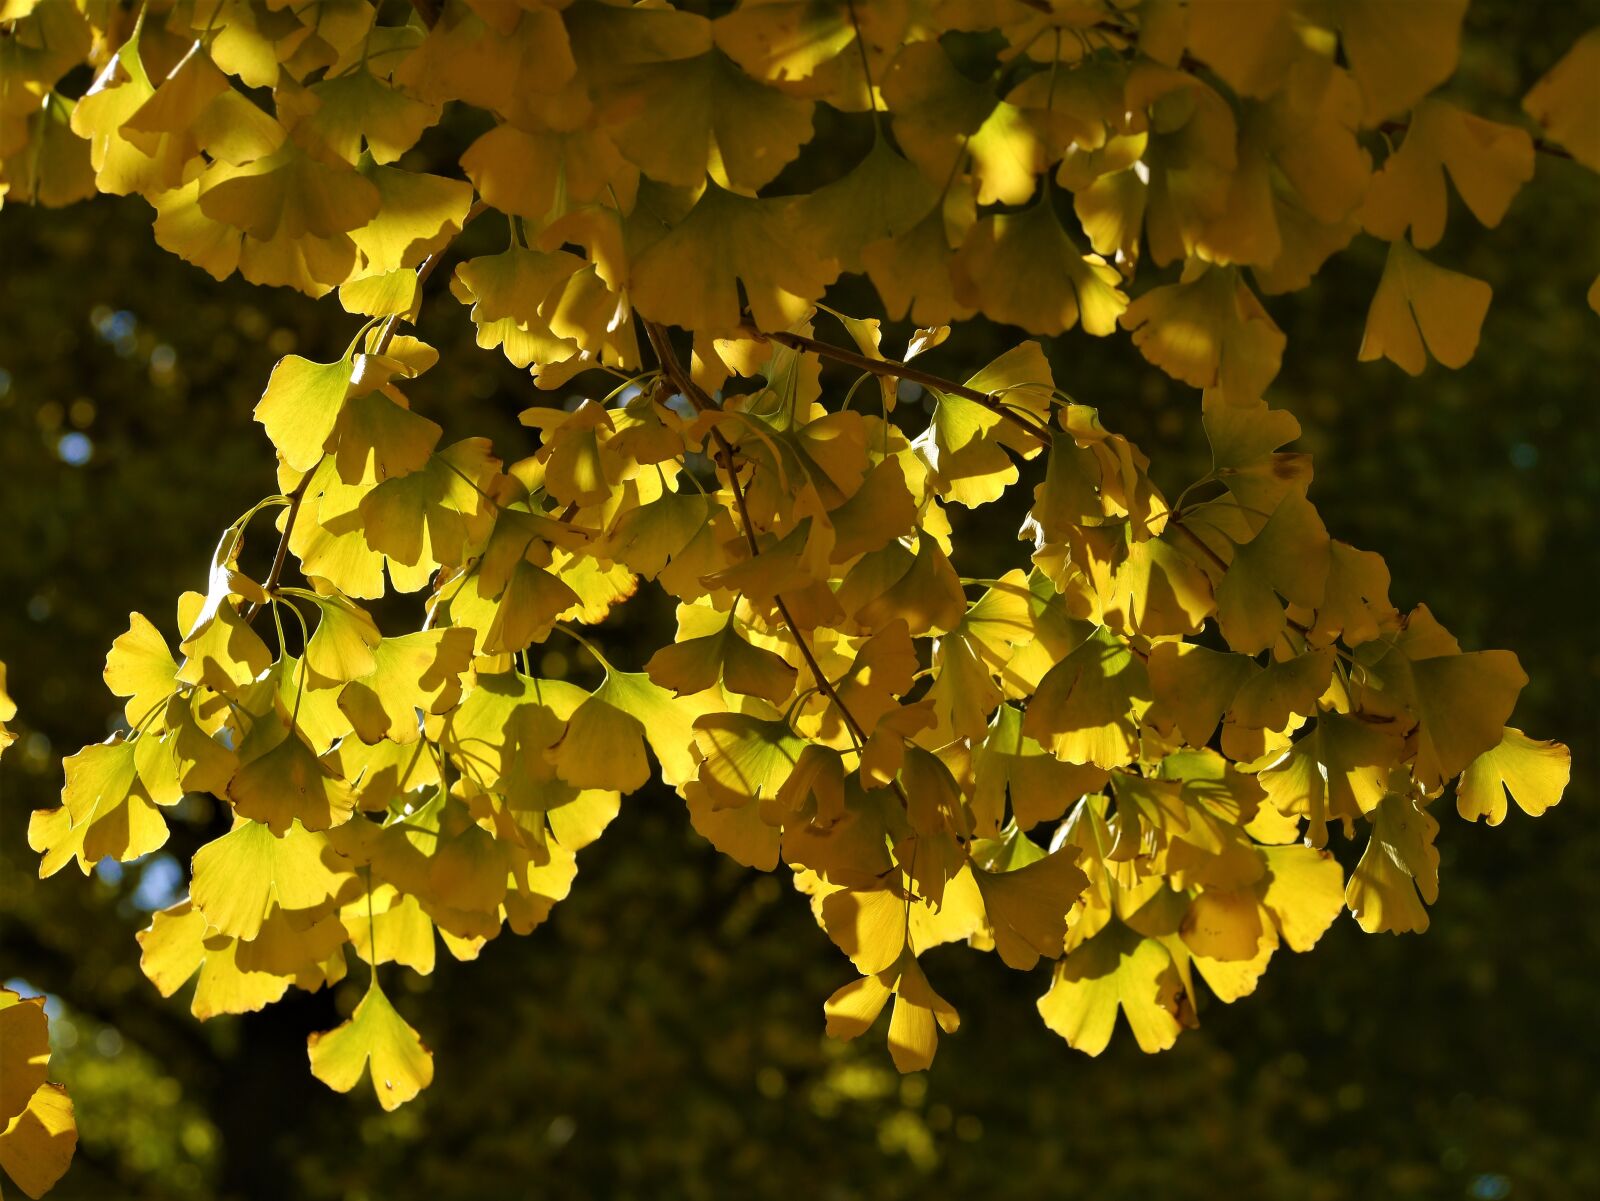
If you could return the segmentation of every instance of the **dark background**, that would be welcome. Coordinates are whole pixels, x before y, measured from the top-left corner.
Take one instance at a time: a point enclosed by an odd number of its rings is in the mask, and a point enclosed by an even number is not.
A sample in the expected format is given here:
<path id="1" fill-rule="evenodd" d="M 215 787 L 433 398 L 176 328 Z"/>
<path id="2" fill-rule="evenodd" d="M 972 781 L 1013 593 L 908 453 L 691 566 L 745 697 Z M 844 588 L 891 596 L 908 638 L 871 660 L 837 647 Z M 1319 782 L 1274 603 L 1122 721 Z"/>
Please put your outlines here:
<path id="1" fill-rule="evenodd" d="M 61 757 L 106 734 L 118 708 L 98 679 L 106 648 L 136 608 L 170 631 L 177 592 L 202 585 L 217 532 L 272 487 L 270 447 L 248 416 L 278 355 L 337 356 L 358 323 L 326 301 L 213 280 L 154 246 L 143 204 L 105 199 L 64 211 L 0 213 L 0 649 L 22 717 L 0 774 L 0 972 L 55 997 L 53 1076 L 71 1088 L 82 1134 L 77 1162 L 52 1196 L 65 1198 L 772 1197 L 1554 1198 L 1600 1195 L 1600 1091 L 1595 1086 L 1600 897 L 1596 770 L 1600 320 L 1582 301 L 1600 262 L 1597 178 L 1571 162 L 1546 157 L 1500 229 L 1484 232 L 1456 202 L 1437 260 L 1490 281 L 1496 293 L 1477 359 L 1460 373 L 1354 362 L 1383 247 L 1367 239 L 1326 267 L 1306 293 L 1267 301 L 1291 342 L 1272 400 L 1300 417 L 1319 469 L 1312 493 L 1334 535 L 1386 554 L 1402 608 L 1424 599 L 1468 647 L 1514 648 L 1532 678 L 1514 722 L 1574 747 L 1574 781 L 1562 805 L 1537 822 L 1514 810 L 1499 830 L 1463 823 L 1441 799 L 1442 895 L 1426 936 L 1365 936 L 1346 916 L 1310 955 L 1279 954 L 1256 994 L 1230 1007 L 1212 1003 L 1170 1053 L 1142 1056 L 1124 1028 L 1099 1060 L 1072 1051 L 1038 1022 L 1032 1003 L 1048 982 L 957 946 L 930 952 L 929 971 L 964 1019 L 928 1073 L 899 1078 L 876 1035 L 842 1046 L 822 1037 L 821 1000 L 853 974 L 786 883 L 722 860 L 691 832 L 678 799 L 659 788 L 635 794 L 601 843 L 584 853 L 574 894 L 532 938 L 501 936 L 471 965 L 448 959 L 427 979 L 399 970 L 392 995 L 436 1052 L 437 1079 L 415 1104 L 383 1116 L 365 1085 L 339 1097 L 309 1076 L 304 1036 L 337 1023 L 354 994 L 298 994 L 258 1015 L 194 1023 L 184 994 L 164 1002 L 139 972 L 133 932 L 184 887 L 178 866 L 214 829 L 215 816 L 193 806 L 163 853 L 83 881 L 73 868 L 41 883 L 24 834 L 29 810 L 57 802 Z M 1050 346 L 1059 383 L 1150 453 L 1162 484 L 1178 487 L 1204 467 L 1198 396 L 1142 363 L 1124 335 L 1098 341 L 1075 331 Z M 497 353 L 476 350 L 464 311 L 441 292 L 422 321 L 444 362 L 412 390 L 415 405 L 454 435 L 490 434 L 508 459 L 533 449 L 515 417 L 537 394 Z M 1473 7 L 1457 95 L 1483 114 L 1515 121 L 1517 97 L 1582 31 L 1571 9 L 1506 2 Z M 663 605 L 640 598 L 603 630 L 619 664 L 636 669 L 668 623 Z M 790 176 L 810 184 L 838 173 L 869 134 L 853 117 L 826 128 Z M 931 370 L 964 375 L 1018 336 L 978 321 L 926 360 Z M 1002 567 L 1018 514 L 993 508 L 963 527 Z M 504 234 L 486 218 L 464 238 L 463 251 L 499 250 Z M 835 303 L 871 316 L 871 294 L 846 286 Z M 440 130 L 422 153 L 459 150 Z"/>

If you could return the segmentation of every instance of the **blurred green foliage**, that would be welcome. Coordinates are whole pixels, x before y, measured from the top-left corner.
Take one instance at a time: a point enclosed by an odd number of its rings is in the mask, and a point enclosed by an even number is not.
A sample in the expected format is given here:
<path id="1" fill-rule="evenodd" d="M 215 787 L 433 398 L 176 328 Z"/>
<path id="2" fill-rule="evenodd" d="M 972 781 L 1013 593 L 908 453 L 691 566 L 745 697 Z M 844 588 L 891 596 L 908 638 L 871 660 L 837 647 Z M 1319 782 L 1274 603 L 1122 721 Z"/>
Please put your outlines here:
<path id="1" fill-rule="evenodd" d="M 328 303 L 211 279 L 155 248 L 140 205 L 104 200 L 57 213 L 8 209 L 0 220 L 0 598 L 0 658 L 8 663 L 23 735 L 0 774 L 0 970 L 57 998 L 55 1073 L 76 1099 L 83 1142 L 57 1197 L 274 1199 L 751 1197 L 1448 1198 L 1488 1201 L 1600 1196 L 1600 1091 L 1593 1086 L 1600 913 L 1596 584 L 1600 584 L 1600 323 L 1581 298 L 1600 261 L 1600 182 L 1572 163 L 1541 157 L 1538 176 L 1495 232 L 1455 211 L 1441 261 L 1490 281 L 1497 296 L 1473 364 L 1416 378 L 1354 360 L 1381 250 L 1338 257 L 1307 291 L 1269 304 L 1291 344 L 1271 399 L 1300 417 L 1319 468 L 1313 494 L 1334 534 L 1387 555 L 1402 608 L 1424 598 L 1465 644 L 1514 648 L 1532 679 L 1514 721 L 1574 747 L 1575 777 L 1563 805 L 1536 823 L 1515 812 L 1498 831 L 1456 821 L 1440 801 L 1443 893 L 1425 937 L 1368 937 L 1344 919 L 1309 956 L 1279 956 L 1254 997 L 1202 1010 L 1204 1027 L 1158 1058 L 1141 1055 L 1124 1032 L 1098 1061 L 1072 1052 L 1034 1018 L 1044 978 L 946 948 L 930 952 L 930 970 L 964 1019 L 930 1072 L 900 1079 L 874 1040 L 832 1045 L 822 1035 L 821 999 L 852 974 L 787 885 L 724 861 L 695 836 L 670 792 L 639 792 L 600 844 L 584 853 L 575 893 L 531 939 L 502 936 L 475 962 L 399 979 L 407 1015 L 437 1052 L 437 1082 L 413 1106 L 385 1117 L 365 1091 L 335 1097 L 306 1072 L 304 1038 L 354 1005 L 355 985 L 201 1026 L 144 981 L 132 935 L 182 882 L 176 868 L 221 819 L 194 806 L 163 853 L 117 872 L 39 882 L 23 835 L 29 810 L 55 802 L 62 756 L 107 733 L 117 708 L 98 682 L 104 651 L 134 608 L 169 626 L 178 590 L 201 585 L 216 530 L 272 488 L 270 449 L 248 415 L 278 355 L 337 355 L 355 323 Z M 1204 455 L 1197 396 L 1144 365 L 1125 339 L 1072 335 L 1050 348 L 1059 382 L 1150 453 L 1164 484 L 1184 482 Z M 457 434 L 489 434 L 508 458 L 532 449 L 515 416 L 535 392 L 497 353 L 477 351 L 460 307 L 441 297 L 426 310 L 422 333 L 444 350 L 444 365 L 413 390 L 419 408 Z M 1458 90 L 1484 115 L 1512 119 L 1518 94 L 1581 30 L 1572 11 L 1506 2 L 1473 7 Z M 603 631 L 624 666 L 641 663 L 670 614 L 640 599 Z M 1013 514 L 981 510 L 967 521 L 973 575 L 1012 559 Z M 928 358 L 930 368 L 958 375 L 1001 347 L 1008 332 L 974 323 Z M 840 136 L 794 169 L 837 173 L 852 132 Z M 871 293 L 842 286 L 832 302 L 869 315 Z M 465 250 L 494 249 L 501 232 L 474 227 Z"/>

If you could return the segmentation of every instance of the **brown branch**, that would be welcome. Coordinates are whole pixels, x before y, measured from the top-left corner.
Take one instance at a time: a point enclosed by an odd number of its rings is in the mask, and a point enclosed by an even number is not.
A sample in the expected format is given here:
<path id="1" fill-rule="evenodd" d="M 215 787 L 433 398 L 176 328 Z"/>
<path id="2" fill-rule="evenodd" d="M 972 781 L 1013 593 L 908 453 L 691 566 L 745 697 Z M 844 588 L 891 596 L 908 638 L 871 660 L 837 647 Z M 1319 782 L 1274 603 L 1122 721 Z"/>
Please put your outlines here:
<path id="1" fill-rule="evenodd" d="M 676 389 L 684 395 L 698 412 L 720 411 L 720 407 L 686 372 L 671 345 L 666 332 L 659 324 L 645 320 L 643 325 L 661 368 Z M 827 678 L 787 605 L 780 595 L 774 594 L 774 603 L 814 678 L 819 692 L 835 705 L 843 719 L 859 742 L 866 743 L 868 734 L 839 696 L 832 682 Z M 745 538 L 753 556 L 760 552 L 745 496 L 734 461 L 734 448 L 719 428 L 712 426 L 711 433 L 718 447 L 718 457 L 725 468 L 740 516 Z M 892 785 L 903 804 L 910 804 L 896 779 Z"/>
<path id="2" fill-rule="evenodd" d="M 874 375 L 909 380 L 931 389 L 960 397 L 980 405 L 1020 428 L 1042 444 L 1049 445 L 1052 440 L 1051 431 L 1023 417 L 995 396 L 949 380 L 900 361 L 889 359 L 875 359 L 851 350 L 788 331 L 766 332 L 747 327 L 740 330 L 743 335 L 761 341 L 770 341 L 797 350 L 808 352 L 843 363 Z"/>
<path id="3" fill-rule="evenodd" d="M 286 561 L 292 531 L 312 475 L 312 471 L 307 471 L 288 497 L 289 503 L 283 530 L 268 574 L 263 584 L 263 590 L 270 599 L 279 583 Z M 263 607 L 264 603 L 251 602 L 240 611 L 246 623 L 251 623 Z"/>

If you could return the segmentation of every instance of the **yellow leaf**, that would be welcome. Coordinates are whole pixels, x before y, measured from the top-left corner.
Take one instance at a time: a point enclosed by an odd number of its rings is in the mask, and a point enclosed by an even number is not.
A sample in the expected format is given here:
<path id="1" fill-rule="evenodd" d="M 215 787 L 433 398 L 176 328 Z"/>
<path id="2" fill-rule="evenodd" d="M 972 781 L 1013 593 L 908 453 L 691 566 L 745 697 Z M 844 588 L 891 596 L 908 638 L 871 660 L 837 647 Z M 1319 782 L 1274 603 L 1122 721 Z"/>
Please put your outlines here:
<path id="1" fill-rule="evenodd" d="M 140 967 L 163 996 L 171 996 L 198 972 L 190 1008 L 192 1015 L 203 1021 L 217 1015 L 255 1012 L 281 999 L 293 980 L 290 976 L 243 968 L 238 961 L 239 941 L 211 929 L 203 914 L 188 899 L 153 915 L 151 926 L 136 935 L 141 948 Z"/>
<path id="2" fill-rule="evenodd" d="M 914 225 L 900 235 L 871 242 L 862 249 L 861 262 L 883 302 L 886 316 L 897 320 L 909 316 L 918 324 L 933 325 L 972 315 L 972 306 L 957 300 L 951 270 L 953 255 L 941 206 L 935 205 Z"/>
<path id="3" fill-rule="evenodd" d="M 350 355 L 332 363 L 318 363 L 293 355 L 284 357 L 274 368 L 266 388 L 253 413 L 289 465 L 300 472 L 317 466 L 339 420 L 356 366 Z"/>
<path id="4" fill-rule="evenodd" d="M 77 1143 L 77 1131 L 72 1103 L 61 1085 L 44 1083 L 34 1092 L 25 1109 L 11 1120 L 0 1135 L 0 1166 L 27 1196 L 38 1199 L 66 1173 Z"/>
<path id="5" fill-rule="evenodd" d="M 1147 664 L 1154 700 L 1165 708 L 1190 746 L 1198 748 L 1207 746 L 1223 716 L 1232 706 L 1240 688 L 1262 670 L 1246 655 L 1225 653 L 1187 642 L 1167 642 L 1153 647 Z"/>
<path id="6" fill-rule="evenodd" d="M 1523 100 L 1523 108 L 1550 138 L 1571 151 L 1576 159 L 1593 170 L 1600 171 L 1600 26 L 1583 34 L 1569 50 L 1538 82 Z"/>
<path id="7" fill-rule="evenodd" d="M 1407 109 L 1454 73 L 1458 59 L 1461 27 L 1468 0 L 1420 0 L 1398 5 L 1382 0 L 1338 0 L 1329 11 L 1365 100 L 1365 124 L 1372 126 Z"/>
<path id="8" fill-rule="evenodd" d="M 2 989 L 0 995 L 0 1065 L 0 1123 L 7 1123 L 26 1108 L 34 1093 L 46 1080 L 50 1055 L 48 1024 L 42 996 L 24 999 L 11 989 Z"/>
<path id="9" fill-rule="evenodd" d="M 391 1111 L 413 1098 L 433 1080 L 433 1056 L 416 1033 L 395 1011 L 373 975 L 372 983 L 350 1019 L 333 1030 L 312 1034 L 307 1041 L 312 1074 L 336 1091 L 349 1092 L 370 1068 L 370 1078 L 381 1108 Z"/>
<path id="10" fill-rule="evenodd" d="M 447 244 L 462 227 L 473 200 L 471 186 L 461 181 L 431 174 L 363 162 L 360 174 L 376 189 L 380 204 L 369 219 L 350 229 L 349 236 L 363 256 L 362 274 L 379 274 L 419 266 L 423 260 Z"/>
<path id="11" fill-rule="evenodd" d="M 694 207 L 633 260 L 629 290 L 639 310 L 654 320 L 708 333 L 731 334 L 740 326 L 739 288 L 741 284 L 755 323 L 763 329 L 784 329 L 803 316 L 837 272 L 836 263 L 794 243 L 789 200 L 748 200 L 709 182 Z"/>
<path id="12" fill-rule="evenodd" d="M 1077 866 L 1078 848 L 1065 847 L 1015 870 L 993 872 L 974 867 L 973 874 L 980 893 L 997 952 L 1008 967 L 1030 971 L 1041 957 L 1059 958 L 1063 950 L 1067 916 L 1087 886 L 1089 880 Z"/>
<path id="13" fill-rule="evenodd" d="M 1286 626 L 1283 600 L 1314 609 L 1322 601 L 1328 575 L 1331 540 L 1315 509 L 1300 493 L 1287 494 L 1253 538 L 1236 546 L 1232 561 L 1215 589 L 1218 624 L 1232 649 L 1251 656 L 1269 648 Z"/>
<path id="14" fill-rule="evenodd" d="M 1437 266 L 1412 249 L 1404 240 L 1392 242 L 1383 274 L 1370 308 L 1358 357 L 1363 362 L 1386 356 L 1411 375 L 1420 375 L 1430 355 L 1446 367 L 1460 368 L 1470 361 L 1477 349 L 1481 327 L 1493 293 L 1488 283 Z"/>
<path id="15" fill-rule="evenodd" d="M 1530 816 L 1538 816 L 1560 801 L 1571 775 L 1571 752 L 1565 745 L 1551 741 L 1537 741 L 1508 726 L 1499 745 L 1481 754 L 1465 768 L 1457 785 L 1457 806 L 1462 817 L 1474 821 L 1481 816 L 1492 826 L 1502 823 L 1507 812 L 1506 793 Z"/>
<path id="16" fill-rule="evenodd" d="M 416 713 L 441 714 L 455 707 L 461 699 L 461 675 L 470 664 L 473 642 L 470 630 L 456 628 L 426 630 L 382 640 L 372 646 L 373 667 L 369 672 L 354 678 L 340 691 L 338 703 L 362 739 L 370 744 L 384 738 L 401 743 L 415 742 L 420 734 Z"/>
<path id="17" fill-rule="evenodd" d="M 1008 791 L 1012 815 L 1018 829 L 1025 831 L 1040 823 L 1057 820 L 1084 795 L 1105 787 L 1109 773 L 1091 765 L 1063 763 L 1022 732 L 1023 718 L 1012 704 L 1000 705 L 981 745 L 973 749 L 973 808 L 975 824 L 981 825 L 986 816 L 991 828 L 978 830 L 979 835 L 997 836 L 1004 825 L 1004 805 Z"/>
<path id="18" fill-rule="evenodd" d="M 863 975 L 871 975 L 887 970 L 899 960 L 906 946 L 908 901 L 898 891 L 885 888 L 866 890 L 844 889 L 830 894 L 822 901 L 821 920 L 831 939 L 851 960 Z"/>
<path id="19" fill-rule="evenodd" d="M 199 207 L 208 218 L 239 228 L 251 237 L 266 243 L 280 236 L 288 239 L 327 238 L 363 227 L 378 214 L 381 198 L 378 188 L 351 167 L 334 167 L 313 159 L 292 142 L 286 142 L 278 151 L 243 166 L 201 192 Z"/>
<path id="20" fill-rule="evenodd" d="M 352 396 L 344 402 L 333 436 L 335 443 L 335 463 L 341 480 L 348 485 L 370 488 L 390 478 L 425 468 L 442 432 L 440 425 L 416 415 L 384 393 L 389 389 Z M 365 371 L 373 361 L 373 356 L 357 355 L 352 386 L 360 389 Z M 404 273 L 414 280 L 414 273 Z"/>
<path id="21" fill-rule="evenodd" d="M 1482 224 L 1491 228 L 1499 224 L 1519 188 L 1534 176 L 1533 141 L 1525 131 L 1478 118 L 1444 101 L 1429 99 L 1416 106 L 1401 149 L 1390 156 L 1372 179 L 1361 215 L 1366 230 L 1388 241 L 1400 240 L 1410 230 L 1410 244 L 1421 249 L 1435 245 L 1444 233 L 1447 204 L 1444 176 L 1446 169 L 1463 200 Z"/>
<path id="22" fill-rule="evenodd" d="M 979 221 L 967 236 L 953 264 L 956 297 L 964 304 L 979 308 L 993 320 L 1015 324 L 1034 333 L 1058 334 L 1081 322 L 1086 332 L 1099 336 L 1111 334 L 1129 302 L 1117 286 L 1121 279 L 1113 267 L 1084 255 L 1063 228 L 1048 199 L 1020 213 L 988 216 Z"/>
<path id="23" fill-rule="evenodd" d="M 760 697 L 779 707 L 793 692 L 797 670 L 776 653 L 748 642 L 738 631 L 732 612 L 726 616 L 701 606 L 680 606 L 677 641 L 657 651 L 646 665 L 646 671 L 653 681 L 681 695 L 704 691 L 720 682 L 729 692 Z"/>
<path id="24" fill-rule="evenodd" d="M 822 247 L 837 258 L 844 270 L 858 270 L 863 247 L 871 243 L 896 238 L 911 231 L 940 199 L 923 174 L 897 153 L 880 133 L 865 157 L 843 176 L 804 197 L 797 205 L 795 219 L 805 244 Z"/>
<path id="25" fill-rule="evenodd" d="M 1434 843 L 1439 824 L 1413 798 L 1390 793 L 1371 814 L 1373 830 L 1370 842 L 1348 881 L 1345 894 L 1346 903 L 1366 933 L 1426 931 L 1430 919 L 1424 903 L 1431 904 L 1437 899 L 1439 855 Z"/>
<path id="26" fill-rule="evenodd" d="M 1270 913 L 1285 943 L 1296 952 L 1309 951 L 1344 908 L 1344 881 L 1342 868 L 1329 852 L 1299 845 L 1261 848 L 1267 863 L 1267 875 L 1258 887 L 1263 904 Z"/>
<path id="27" fill-rule="evenodd" d="M 1142 1051 L 1153 1053 L 1171 1046 L 1184 1025 L 1194 1025 L 1192 1010 L 1170 952 L 1158 940 L 1147 939 L 1118 922 L 1082 944 L 1055 967 L 1050 988 L 1037 1004 L 1045 1024 L 1078 1050 L 1097 1057 L 1109 1044 L 1119 1009 L 1123 1012 Z"/>
<path id="28" fill-rule="evenodd" d="M 578 787 L 634 791 L 649 780 L 650 774 L 643 750 L 646 740 L 658 758 L 664 781 L 676 787 L 693 777 L 697 763 L 694 747 L 693 723 L 698 713 L 694 706 L 652 683 L 647 674 L 621 672 L 608 668 L 604 683 L 573 713 L 552 758 L 560 778 Z"/>
<path id="29" fill-rule="evenodd" d="M 1051 749 L 1059 758 L 1072 763 L 1090 763 L 1109 770 L 1132 762 L 1136 754 L 1139 715 L 1151 696 L 1149 678 L 1142 661 L 1135 656 L 1129 646 L 1108 629 L 1101 626 L 1041 679 L 1023 721 L 1023 733 Z"/>
<path id="30" fill-rule="evenodd" d="M 131 728 L 141 729 L 154 712 L 178 688 L 177 667 L 165 640 L 153 624 L 140 613 L 129 614 L 130 627 L 114 641 L 105 661 L 104 678 L 108 688 L 117 696 L 126 697 L 125 716 Z"/>
<path id="31" fill-rule="evenodd" d="M 1227 404 L 1252 406 L 1278 373 L 1286 338 L 1233 268 L 1213 267 L 1192 259 L 1178 284 L 1156 287 L 1134 301 L 1120 319 L 1144 357 L 1173 377 L 1199 388 L 1217 388 Z"/>
<path id="32" fill-rule="evenodd" d="M 1366 643 L 1357 659 L 1365 669 L 1366 686 L 1361 695 L 1364 709 L 1415 719 L 1417 747 L 1414 769 L 1418 782 L 1430 794 L 1503 740 L 1503 728 L 1527 679 L 1515 655 L 1508 651 L 1487 651 L 1462 654 L 1452 637 L 1439 626 L 1425 606 L 1420 606 L 1406 620 L 1406 629 L 1392 642 Z"/>
<path id="33" fill-rule="evenodd" d="M 270 716 L 260 719 L 241 749 L 241 766 L 228 785 L 228 794 L 239 816 L 265 824 L 275 836 L 283 836 L 295 824 L 311 831 L 322 831 L 350 820 L 356 804 L 347 784 L 322 762 L 297 727 L 285 727 Z"/>
<path id="34" fill-rule="evenodd" d="M 292 136 L 319 157 L 334 157 L 356 164 L 364 147 L 378 164 L 392 163 L 418 142 L 423 132 L 438 120 L 441 110 L 381 81 L 365 63 L 348 73 L 328 76 L 306 89 L 302 110 L 287 125 Z M 293 91 L 280 82 L 276 100 L 281 115 L 290 107 L 284 93 Z"/>
<path id="35" fill-rule="evenodd" d="M 888 1035 L 889 1050 L 897 1069 L 903 1073 L 924 1070 L 930 1066 L 937 1048 L 937 1029 L 952 1033 L 959 1027 L 959 1017 L 953 1008 L 933 990 L 915 957 L 908 952 L 883 972 L 867 976 L 838 989 L 824 1005 L 829 1036 L 845 1040 L 856 1038 L 871 1027 L 892 995 L 895 999 Z"/>
<path id="36" fill-rule="evenodd" d="M 247 941 L 256 937 L 274 904 L 290 912 L 332 909 L 334 896 L 350 877 L 346 862 L 332 850 L 325 835 L 311 833 L 295 822 L 280 839 L 263 824 L 239 819 L 229 833 L 202 846 L 194 855 L 191 894 L 194 903 L 214 929 L 225 935 Z"/>
<path id="37" fill-rule="evenodd" d="M 360 499 L 359 510 L 368 546 L 387 555 L 390 574 L 397 590 L 414 591 L 425 585 L 437 567 L 461 565 L 469 549 L 487 538 L 494 524 L 495 507 L 486 492 L 500 464 L 492 455 L 487 438 L 465 439 L 432 455 L 423 469 L 384 481 Z"/>
<path id="38" fill-rule="evenodd" d="M 1309 818 L 1308 841 L 1318 848 L 1326 843 L 1328 819 L 1345 820 L 1348 829 L 1357 816 L 1371 812 L 1385 795 L 1390 768 L 1399 761 L 1402 749 L 1399 737 L 1387 728 L 1328 710 L 1318 714 L 1314 730 L 1292 745 L 1291 749 L 1261 772 L 1258 778 L 1272 804 L 1282 812 Z"/>
<path id="39" fill-rule="evenodd" d="M 374 650 L 382 639 L 376 624 L 368 613 L 340 596 L 319 597 L 313 602 L 319 613 L 317 627 L 304 649 L 303 661 L 320 683 L 343 683 L 369 674 L 375 667 Z"/>
<path id="40" fill-rule="evenodd" d="M 134 758 L 134 744 L 115 734 L 104 743 L 88 746 L 64 761 L 65 779 L 60 808 L 34 811 L 27 826 L 29 847 L 44 854 L 40 866 L 41 879 L 56 873 L 74 856 L 86 876 L 101 858 L 111 857 L 124 862 L 159 849 L 168 839 L 167 824 L 137 774 Z"/>

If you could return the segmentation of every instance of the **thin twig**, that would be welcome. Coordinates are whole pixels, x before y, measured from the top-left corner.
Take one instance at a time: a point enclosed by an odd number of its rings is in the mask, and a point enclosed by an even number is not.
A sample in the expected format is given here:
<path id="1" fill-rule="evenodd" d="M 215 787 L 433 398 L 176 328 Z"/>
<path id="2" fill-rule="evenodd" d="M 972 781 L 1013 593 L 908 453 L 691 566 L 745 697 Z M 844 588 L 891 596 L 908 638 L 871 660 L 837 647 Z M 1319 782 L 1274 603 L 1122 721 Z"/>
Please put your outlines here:
<path id="1" fill-rule="evenodd" d="M 740 331 L 744 336 L 774 343 L 834 360 L 876 375 L 909 380 L 931 389 L 963 398 L 984 407 L 1022 430 L 1045 446 L 1052 442 L 1051 431 L 1026 419 L 993 395 L 941 377 L 901 361 L 889 359 L 874 359 L 854 351 L 789 331 L 767 332 L 745 327 Z"/>
<path id="2" fill-rule="evenodd" d="M 664 329 L 656 323 L 647 320 L 642 323 L 662 369 L 673 385 L 700 412 L 720 410 L 720 406 L 684 371 Z M 863 744 L 869 735 L 849 710 L 825 674 L 783 598 L 775 594 L 774 603 L 814 678 L 818 690 L 832 702 L 855 737 Z M 734 448 L 719 428 L 713 426 L 711 430 L 739 512 L 744 534 L 753 556 L 760 550 L 734 460 Z M 890 782 L 903 804 L 910 804 L 897 780 Z"/>
<path id="3" fill-rule="evenodd" d="M 294 527 L 298 512 L 308 488 L 312 473 L 308 470 L 289 496 L 289 503 L 282 533 L 268 574 L 263 584 L 264 593 L 270 598 L 278 585 L 284 568 L 289 547 L 291 533 Z M 263 607 L 262 603 L 250 602 L 240 613 L 246 623 L 251 623 Z"/>

